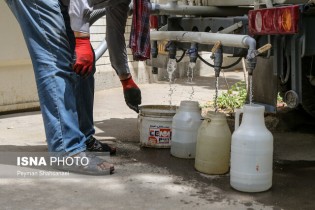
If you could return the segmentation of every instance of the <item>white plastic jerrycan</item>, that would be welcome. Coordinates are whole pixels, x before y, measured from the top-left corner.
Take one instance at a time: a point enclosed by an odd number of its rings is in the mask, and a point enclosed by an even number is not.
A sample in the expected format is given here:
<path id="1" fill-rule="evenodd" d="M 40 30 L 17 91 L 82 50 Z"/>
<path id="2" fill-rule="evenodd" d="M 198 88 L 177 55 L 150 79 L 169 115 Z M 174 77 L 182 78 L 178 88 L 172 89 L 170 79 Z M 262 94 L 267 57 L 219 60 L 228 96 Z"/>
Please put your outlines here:
<path id="1" fill-rule="evenodd" d="M 198 133 L 196 149 L 195 169 L 203 173 L 210 174 L 223 174 L 228 172 L 230 164 L 231 133 L 229 128 L 227 122 L 225 114 L 212 112 L 210 110 L 205 118 L 200 127 Z"/>
<path id="2" fill-rule="evenodd" d="M 171 150 L 171 154 L 176 157 L 181 158 L 195 158 L 195 154 L 197 137 L 198 129 L 202 121 L 201 110 L 197 101 L 181 101 L 180 105 L 172 121 L 172 131 Z"/>
<path id="3" fill-rule="evenodd" d="M 273 137 L 270 131 L 266 128 L 264 120 L 264 106 L 253 104 L 251 105 L 247 104 L 240 110 L 236 110 L 235 121 L 235 130 L 232 136 L 231 153 L 230 184 L 234 189 L 245 192 L 259 192 L 268 190 L 272 185 L 272 176 L 273 154 Z M 239 127 L 239 116 L 243 112 L 242 124 Z"/>

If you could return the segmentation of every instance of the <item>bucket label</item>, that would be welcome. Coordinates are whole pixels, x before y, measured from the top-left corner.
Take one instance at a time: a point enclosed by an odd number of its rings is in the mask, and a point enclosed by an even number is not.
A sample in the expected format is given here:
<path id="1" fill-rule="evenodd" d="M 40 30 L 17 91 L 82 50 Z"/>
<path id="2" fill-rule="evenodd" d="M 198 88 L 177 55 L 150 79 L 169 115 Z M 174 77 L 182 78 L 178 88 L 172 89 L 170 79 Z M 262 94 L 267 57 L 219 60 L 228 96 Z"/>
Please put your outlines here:
<path id="1" fill-rule="evenodd" d="M 166 126 L 160 126 L 150 125 L 149 130 L 149 134 L 148 143 L 151 144 L 170 144 L 171 140 L 171 128 Z"/>

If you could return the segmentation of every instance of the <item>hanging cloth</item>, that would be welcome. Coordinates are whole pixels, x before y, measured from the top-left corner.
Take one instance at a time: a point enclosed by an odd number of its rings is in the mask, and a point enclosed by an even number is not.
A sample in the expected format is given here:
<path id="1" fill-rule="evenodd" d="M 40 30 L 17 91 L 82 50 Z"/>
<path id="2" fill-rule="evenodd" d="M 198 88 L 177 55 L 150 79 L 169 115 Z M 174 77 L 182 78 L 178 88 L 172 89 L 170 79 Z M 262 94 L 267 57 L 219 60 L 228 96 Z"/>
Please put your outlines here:
<path id="1" fill-rule="evenodd" d="M 133 58 L 136 61 L 143 61 L 150 58 L 151 45 L 150 44 L 150 15 L 149 0 L 133 0 L 133 11 L 132 24 L 131 28 L 129 46 L 132 50 Z"/>

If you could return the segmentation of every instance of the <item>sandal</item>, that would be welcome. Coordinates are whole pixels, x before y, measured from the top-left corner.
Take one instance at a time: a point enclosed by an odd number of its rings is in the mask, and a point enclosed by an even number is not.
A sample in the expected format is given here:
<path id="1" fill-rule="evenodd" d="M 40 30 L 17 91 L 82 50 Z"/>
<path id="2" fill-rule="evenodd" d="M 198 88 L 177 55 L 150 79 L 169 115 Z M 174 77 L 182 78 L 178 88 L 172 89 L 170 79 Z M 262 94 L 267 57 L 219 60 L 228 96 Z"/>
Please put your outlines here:
<path id="1" fill-rule="evenodd" d="M 113 174 L 114 170 L 115 170 L 113 165 L 92 154 L 84 152 L 81 152 L 71 157 L 65 157 L 65 159 L 68 158 L 74 158 L 74 163 L 70 165 L 65 162 L 59 161 L 58 163 L 54 163 L 53 167 L 58 170 L 71 172 L 80 174 L 93 175 L 97 176 L 100 175 L 108 175 Z M 101 167 L 101 165 L 105 165 L 105 167 Z"/>
<path id="2" fill-rule="evenodd" d="M 111 156 L 116 154 L 116 148 L 114 147 L 112 147 L 105 143 L 103 143 L 96 139 L 92 136 L 86 141 L 87 149 L 88 151 L 93 152 L 109 152 Z"/>

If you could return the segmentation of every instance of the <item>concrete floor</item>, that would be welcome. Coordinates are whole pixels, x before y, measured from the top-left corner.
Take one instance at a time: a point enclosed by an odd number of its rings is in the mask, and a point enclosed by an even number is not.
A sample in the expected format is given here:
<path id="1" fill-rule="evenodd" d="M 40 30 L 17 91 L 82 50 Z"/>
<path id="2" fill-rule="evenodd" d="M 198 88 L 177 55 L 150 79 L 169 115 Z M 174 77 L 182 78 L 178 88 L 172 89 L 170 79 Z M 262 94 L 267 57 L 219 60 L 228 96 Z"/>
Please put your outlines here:
<path id="1" fill-rule="evenodd" d="M 115 164 L 116 172 L 110 176 L 98 177 L 79 175 L 73 175 L 69 177 L 47 178 L 39 177 L 35 178 L 5 177 L 11 171 L 22 170 L 14 163 L 4 161 L 3 155 L 13 152 L 47 152 L 41 116 L 39 112 L 30 112 L 0 116 L 0 175 L 4 176 L 0 179 L 0 209 L 146 209 L 244 209 L 249 210 L 256 209 L 266 209 L 307 210 L 315 209 L 315 203 L 313 199 L 315 192 L 315 141 L 314 124 L 309 119 L 302 129 L 297 121 L 292 128 L 287 125 L 286 115 L 280 115 L 279 119 L 282 130 L 274 129 L 274 162 L 273 185 L 271 189 L 265 192 L 257 193 L 244 193 L 231 189 L 229 182 L 229 174 L 217 176 L 204 175 L 194 170 L 194 161 L 171 157 L 169 149 L 139 148 L 139 134 L 137 126 L 137 114 L 128 109 L 124 102 L 121 89 L 117 88 L 98 92 L 95 99 L 95 117 L 96 137 L 104 141 L 114 144 L 118 147 L 118 155 L 108 159 Z M 212 74 L 208 76 L 195 78 L 194 90 L 192 95 L 192 87 L 183 80 L 177 80 L 173 87 L 172 104 L 178 105 L 180 101 L 191 98 L 203 104 L 212 99 L 214 91 Z M 164 82 L 141 85 L 143 104 L 169 104 L 169 84 Z M 226 72 L 228 83 L 232 84 L 242 79 L 242 72 Z M 220 88 L 225 89 L 225 82 L 221 79 Z M 32 171 L 38 171 L 38 168 L 25 168 Z"/>

